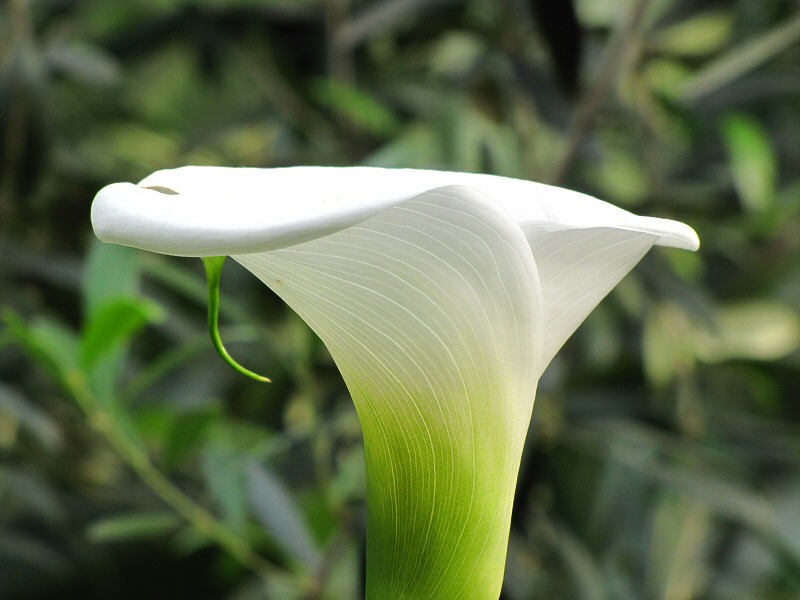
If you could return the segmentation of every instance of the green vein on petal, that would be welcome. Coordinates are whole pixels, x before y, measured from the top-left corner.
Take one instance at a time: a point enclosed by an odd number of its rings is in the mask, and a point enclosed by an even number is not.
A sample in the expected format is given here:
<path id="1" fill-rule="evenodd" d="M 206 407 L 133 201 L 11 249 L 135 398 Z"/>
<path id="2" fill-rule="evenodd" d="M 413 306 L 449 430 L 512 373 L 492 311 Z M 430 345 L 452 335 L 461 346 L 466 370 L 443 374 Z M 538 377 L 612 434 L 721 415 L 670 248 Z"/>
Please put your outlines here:
<path id="1" fill-rule="evenodd" d="M 371 600 L 469 598 L 496 600 L 501 586 L 517 472 L 534 398 L 541 352 L 542 294 L 532 252 L 520 229 L 495 202 L 471 188 L 449 187 L 433 190 L 389 208 L 353 227 L 283 250 L 233 256 L 284 299 L 322 338 L 339 366 L 355 402 L 364 429 L 368 485 L 368 541 L 367 598 Z"/>

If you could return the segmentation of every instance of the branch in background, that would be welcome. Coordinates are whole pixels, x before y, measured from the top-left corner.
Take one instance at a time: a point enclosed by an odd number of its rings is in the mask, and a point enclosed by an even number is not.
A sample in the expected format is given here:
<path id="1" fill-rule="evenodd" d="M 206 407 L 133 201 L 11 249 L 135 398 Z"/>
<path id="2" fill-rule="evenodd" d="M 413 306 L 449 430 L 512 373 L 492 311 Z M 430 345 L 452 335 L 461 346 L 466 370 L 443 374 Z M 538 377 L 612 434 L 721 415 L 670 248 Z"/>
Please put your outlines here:
<path id="1" fill-rule="evenodd" d="M 642 29 L 645 21 L 644 17 L 650 0 L 638 0 L 627 18 L 616 29 L 600 65 L 599 71 L 593 83 L 582 96 L 575 110 L 575 116 L 569 132 L 567 147 L 561 160 L 558 164 L 548 182 L 557 185 L 563 184 L 573 168 L 586 137 L 593 127 L 597 115 L 632 57 L 639 52 Z"/>
<path id="2" fill-rule="evenodd" d="M 736 47 L 705 67 L 695 76 L 683 90 L 682 95 L 688 102 L 693 102 L 735 80 L 745 73 L 759 66 L 778 54 L 786 50 L 800 40 L 800 12 L 793 18 L 785 23 L 747 43 Z"/>
<path id="3" fill-rule="evenodd" d="M 266 582 L 279 583 L 293 590 L 299 586 L 297 577 L 258 554 L 247 541 L 232 531 L 221 521 L 189 497 L 153 465 L 146 453 L 126 432 L 124 426 L 108 411 L 101 408 L 84 378 L 76 373 L 65 381 L 70 392 L 87 416 L 94 429 L 103 435 L 113 448 L 148 487 L 163 501 L 205 537 L 218 545 Z"/>
<path id="4" fill-rule="evenodd" d="M 449 4 L 456 4 L 459 0 L 384 0 L 380 2 L 374 2 L 366 5 L 355 15 L 340 23 L 335 32 L 335 43 L 337 47 L 344 49 L 351 50 L 368 40 L 395 26 L 400 22 L 408 20 L 410 15 L 419 16 L 420 12 Z"/>
<path id="5" fill-rule="evenodd" d="M 349 21 L 349 6 L 350 0 L 329 0 L 324 3 L 325 11 L 324 15 L 325 19 L 328 66 L 328 74 L 332 80 L 354 85 L 356 71 L 351 47 L 341 43 L 338 34 L 339 30 Z"/>
<path id="6" fill-rule="evenodd" d="M 25 0 L 10 0 L 9 7 L 12 39 L 9 62 L 10 66 L 9 97 L 6 118 L 6 130 L 0 156 L 0 192 L 0 220 L 8 220 L 12 211 L 12 206 L 25 149 L 26 127 L 30 113 L 23 82 L 24 72 L 24 47 L 32 41 L 32 27 L 29 2 Z M 15 72 L 15 63 L 19 71 Z"/>

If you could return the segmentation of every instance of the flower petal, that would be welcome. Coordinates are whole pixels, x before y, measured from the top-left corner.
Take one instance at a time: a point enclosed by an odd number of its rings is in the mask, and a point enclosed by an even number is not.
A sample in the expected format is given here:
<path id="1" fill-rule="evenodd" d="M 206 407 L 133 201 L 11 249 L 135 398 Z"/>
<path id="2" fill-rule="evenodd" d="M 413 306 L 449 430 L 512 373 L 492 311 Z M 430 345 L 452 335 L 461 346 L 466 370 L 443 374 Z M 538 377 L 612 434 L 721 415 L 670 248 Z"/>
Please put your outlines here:
<path id="1" fill-rule="evenodd" d="M 536 260 L 542 287 L 544 318 L 542 360 L 540 364 L 541 374 L 560 348 L 599 303 L 641 259 L 652 247 L 658 238 L 655 234 L 623 229 L 596 227 L 580 229 L 554 229 L 547 224 L 528 222 L 522 228 L 530 244 Z"/>
<path id="2" fill-rule="evenodd" d="M 540 356 L 542 297 L 531 249 L 518 226 L 492 199 L 470 188 L 448 187 L 426 192 L 345 230 L 283 250 L 234 256 L 297 311 L 323 339 L 340 368 L 357 407 L 364 431 L 369 492 L 367 598 L 497 598 L 502 580 L 513 496 L 520 458 L 534 399 Z"/>
<path id="3" fill-rule="evenodd" d="M 688 226 L 668 220 L 640 217 L 584 194 L 544 184 L 489 175 L 425 170 L 360 167 L 296 167 L 269 169 L 206 167 L 184 167 L 155 172 L 138 184 L 112 184 L 99 192 L 92 207 L 92 220 L 97 234 L 102 240 L 164 253 L 185 256 L 209 256 L 262 251 L 293 245 L 346 228 L 406 199 L 434 188 L 450 185 L 462 185 L 476 188 L 492 197 L 519 223 L 538 221 L 560 227 L 615 227 L 651 233 L 657 236 L 656 244 L 697 249 L 697 235 Z"/>
<path id="4" fill-rule="evenodd" d="M 104 241 L 180 256 L 211 256 L 260 251 L 288 246 L 328 234 L 356 223 L 413 194 L 395 188 L 388 192 L 386 187 L 364 178 L 359 179 L 361 186 L 349 185 L 339 177 L 319 177 L 316 169 L 328 175 L 341 173 L 337 170 L 321 168 L 291 169 L 244 169 L 185 167 L 155 173 L 137 185 L 120 183 L 107 186 L 98 193 L 92 206 L 92 220 L 97 236 Z"/>

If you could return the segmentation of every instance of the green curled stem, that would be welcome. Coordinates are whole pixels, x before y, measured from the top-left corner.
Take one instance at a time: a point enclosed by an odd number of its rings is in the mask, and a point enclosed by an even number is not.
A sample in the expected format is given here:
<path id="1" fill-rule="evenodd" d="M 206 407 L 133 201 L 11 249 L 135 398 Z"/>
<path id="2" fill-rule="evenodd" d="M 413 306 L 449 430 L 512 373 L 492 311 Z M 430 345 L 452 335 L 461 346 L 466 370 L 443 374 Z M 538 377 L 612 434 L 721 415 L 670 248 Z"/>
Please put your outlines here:
<path id="1" fill-rule="evenodd" d="M 226 259 L 225 255 L 213 257 L 202 257 L 208 282 L 209 301 L 208 318 L 209 332 L 214 346 L 222 358 L 239 373 L 258 381 L 270 383 L 270 379 L 247 369 L 234 360 L 227 351 L 220 337 L 219 328 L 220 285 L 223 266 Z"/>

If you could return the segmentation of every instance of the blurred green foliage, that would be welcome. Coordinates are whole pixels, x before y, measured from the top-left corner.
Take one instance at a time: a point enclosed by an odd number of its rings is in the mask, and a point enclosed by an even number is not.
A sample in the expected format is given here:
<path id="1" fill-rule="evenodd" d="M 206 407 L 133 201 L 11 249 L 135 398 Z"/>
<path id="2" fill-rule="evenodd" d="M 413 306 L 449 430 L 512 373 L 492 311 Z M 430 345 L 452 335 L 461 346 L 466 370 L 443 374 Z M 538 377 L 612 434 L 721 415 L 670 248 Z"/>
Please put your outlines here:
<path id="1" fill-rule="evenodd" d="M 214 355 L 205 328 L 206 291 L 200 261 L 176 260 L 93 243 L 87 214 L 94 193 L 108 182 L 137 180 L 155 169 L 186 164 L 246 165 L 363 164 L 479 171 L 552 182 L 596 195 L 636 212 L 685 220 L 697 229 L 704 244 L 699 254 L 656 251 L 601 305 L 550 367 L 541 386 L 520 480 L 503 598 L 780 600 L 800 597 L 800 136 L 800 11 L 792 0 L 253 0 L 5 0 L 0 12 L 0 598 L 293 598 L 351 600 L 362 594 L 364 487 L 359 425 L 336 368 L 315 336 L 258 283 L 231 264 L 223 280 L 222 319 L 225 339 L 237 359 L 274 378 L 269 387 L 238 377 Z"/>

